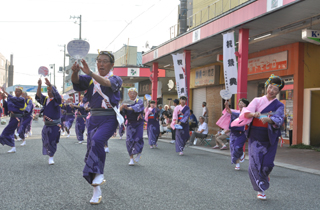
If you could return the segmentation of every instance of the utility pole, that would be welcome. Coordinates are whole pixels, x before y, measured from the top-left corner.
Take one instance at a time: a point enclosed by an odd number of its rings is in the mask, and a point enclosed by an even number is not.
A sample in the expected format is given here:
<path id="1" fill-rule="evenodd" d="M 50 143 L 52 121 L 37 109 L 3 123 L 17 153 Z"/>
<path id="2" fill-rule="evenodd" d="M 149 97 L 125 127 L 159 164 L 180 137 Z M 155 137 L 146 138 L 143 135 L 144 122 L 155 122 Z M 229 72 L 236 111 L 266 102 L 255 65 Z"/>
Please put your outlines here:
<path id="1" fill-rule="evenodd" d="M 79 38 L 81 41 L 81 23 L 82 23 L 81 19 L 81 15 L 80 16 L 79 30 Z"/>
<path id="2" fill-rule="evenodd" d="M 63 74 L 63 84 L 62 89 L 63 87 L 63 94 L 65 91 L 65 65 L 66 51 L 66 45 L 65 44 L 63 45 L 57 45 L 60 47 L 64 47 L 64 51 L 63 49 L 64 55 L 64 60 L 62 72 Z M 58 72 L 61 73 L 60 69 Z M 62 51 L 61 49 L 60 51 Z"/>
<path id="3" fill-rule="evenodd" d="M 82 20 L 82 16 L 81 15 L 79 16 L 72 16 L 74 17 L 70 16 L 70 19 L 79 19 L 79 38 L 81 41 L 81 28 Z M 77 24 L 77 21 L 73 22 L 76 24 Z"/>

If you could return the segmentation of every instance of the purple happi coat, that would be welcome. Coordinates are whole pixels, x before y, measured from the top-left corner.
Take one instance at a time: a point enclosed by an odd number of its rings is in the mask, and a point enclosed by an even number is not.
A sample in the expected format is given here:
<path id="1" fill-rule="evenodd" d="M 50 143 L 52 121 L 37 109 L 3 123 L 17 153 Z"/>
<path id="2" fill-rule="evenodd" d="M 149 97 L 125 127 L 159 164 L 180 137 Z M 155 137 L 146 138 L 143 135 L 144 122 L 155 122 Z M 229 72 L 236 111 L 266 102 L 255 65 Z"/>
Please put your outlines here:
<path id="1" fill-rule="evenodd" d="M 84 104 L 82 103 L 80 103 L 76 105 L 81 107 L 79 108 L 77 108 L 76 117 L 76 121 L 75 130 L 78 141 L 82 141 L 84 140 L 83 135 L 86 126 L 85 126 L 87 114 L 87 112 L 84 107 Z"/>
<path id="2" fill-rule="evenodd" d="M 240 113 L 234 112 L 232 112 L 231 117 L 230 128 L 229 126 L 230 132 L 230 141 L 229 139 L 230 147 L 231 159 L 231 163 L 236 164 L 236 162 L 243 154 L 243 147 L 247 139 L 247 137 L 245 133 L 245 126 L 237 127 L 231 127 L 231 123 L 237 118 L 239 117 Z"/>
<path id="3" fill-rule="evenodd" d="M 64 125 L 66 128 L 66 129 L 70 130 L 74 121 L 75 117 L 74 113 L 75 111 L 75 110 L 73 107 L 72 109 L 70 105 L 66 105 L 66 110 L 65 121 Z"/>
<path id="4" fill-rule="evenodd" d="M 155 108 L 153 109 L 147 113 L 148 115 L 147 128 L 147 132 L 149 143 L 150 146 L 157 145 L 158 138 L 160 133 L 160 129 L 159 118 L 160 110 L 157 108 Z M 149 107 L 148 109 L 150 109 Z"/>
<path id="5" fill-rule="evenodd" d="M 143 101 L 140 99 L 136 99 L 135 103 L 133 105 L 129 105 L 127 106 L 133 108 L 133 110 L 127 110 L 123 109 L 122 112 L 126 117 L 128 122 L 127 125 L 127 133 L 126 142 L 127 150 L 130 156 L 133 155 L 141 153 L 143 149 L 144 144 L 143 135 L 143 128 L 144 124 L 143 113 L 144 108 Z"/>
<path id="6" fill-rule="evenodd" d="M 41 95 L 40 99 L 37 95 L 36 95 L 35 99 L 41 104 L 42 104 L 44 109 L 43 113 L 43 117 L 44 121 L 56 120 L 60 120 L 61 106 L 61 97 L 57 90 L 52 86 L 52 90 L 53 98 L 50 99 L 48 96 Z M 51 157 L 53 157 L 57 149 L 57 143 L 59 143 L 60 135 L 60 129 L 59 125 L 44 125 L 42 132 L 43 151 L 43 155 L 47 155 Z"/>
<path id="7" fill-rule="evenodd" d="M 183 129 L 175 129 L 176 134 L 176 138 L 175 142 L 176 152 L 182 152 L 184 149 L 185 145 L 188 140 L 190 136 L 189 131 L 189 124 L 190 110 L 188 106 L 186 104 L 183 108 L 181 105 L 178 105 L 175 109 L 173 119 L 177 119 L 179 124 L 180 121 L 181 123 L 181 127 L 182 125 Z"/>
<path id="8" fill-rule="evenodd" d="M 274 166 L 274 161 L 276 153 L 278 140 L 281 134 L 280 128 L 283 123 L 284 117 L 284 106 L 279 100 L 275 99 L 268 101 L 266 95 L 260 98 L 256 98 L 250 103 L 248 107 L 243 108 L 239 119 L 244 116 L 244 113 L 251 112 L 256 112 L 265 113 L 274 112 L 274 114 L 270 117 L 274 124 L 263 124 L 258 118 L 254 118 L 249 128 L 248 133 L 249 142 L 248 146 L 249 152 L 249 175 L 252 184 L 255 191 L 264 191 L 268 189 L 270 184 L 268 178 Z"/>
<path id="9" fill-rule="evenodd" d="M 26 107 L 24 113 L 24 115 L 21 121 L 18 131 L 19 136 L 21 139 L 25 139 L 25 134 L 28 130 L 28 127 L 31 126 L 30 124 L 32 120 L 33 109 L 33 105 L 32 100 L 28 99 L 25 99 Z"/>
<path id="10" fill-rule="evenodd" d="M 87 120 L 88 125 L 87 128 L 88 135 L 87 142 L 87 152 L 85 158 L 85 166 L 83 170 L 83 176 L 90 185 L 93 180 L 96 173 L 103 174 L 104 172 L 105 159 L 106 155 L 104 150 L 104 146 L 117 129 L 118 123 L 115 115 L 105 116 L 92 116 L 91 114 L 89 121 Z M 87 75 L 79 75 L 79 84 L 73 84 L 74 90 L 79 91 L 88 90 L 83 99 L 83 103 L 90 102 L 90 108 L 101 108 L 103 98 L 98 92 L 98 91 L 94 93 L 94 83 L 91 77 Z M 109 97 L 110 102 L 112 106 L 118 106 L 120 99 L 120 89 L 122 84 L 122 80 L 120 77 L 111 75 L 109 79 L 111 83 L 111 87 L 108 87 L 100 85 L 101 91 Z"/>
<path id="11" fill-rule="evenodd" d="M 17 128 L 18 124 L 22 117 L 10 117 L 10 120 L 8 124 L 4 129 L 0 137 L 0 143 L 3 145 L 7 145 L 11 147 L 15 147 L 14 137 L 14 133 Z M 5 110 L 5 115 L 9 115 L 11 113 L 18 114 L 22 115 L 24 111 L 26 105 L 25 103 L 25 99 L 22 97 L 13 97 L 13 96 L 9 94 L 7 98 L 7 101 L 3 100 L 3 106 Z"/>

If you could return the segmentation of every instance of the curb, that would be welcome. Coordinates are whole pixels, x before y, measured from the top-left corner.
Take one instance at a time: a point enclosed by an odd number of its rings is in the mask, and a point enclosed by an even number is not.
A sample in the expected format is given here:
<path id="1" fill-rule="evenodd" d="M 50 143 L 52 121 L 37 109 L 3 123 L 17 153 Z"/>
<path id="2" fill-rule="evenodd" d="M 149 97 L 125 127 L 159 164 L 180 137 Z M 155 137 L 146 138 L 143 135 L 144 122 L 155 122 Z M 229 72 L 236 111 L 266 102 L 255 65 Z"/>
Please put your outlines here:
<path id="1" fill-rule="evenodd" d="M 294 165 L 290 164 L 282 163 L 283 162 L 274 161 L 274 165 L 280 167 L 289 169 L 303 172 L 318 175 L 320 175 L 320 170 L 312 169 L 304 167 Z M 222 151 L 216 150 L 214 150 L 210 148 L 205 148 L 198 146 L 190 146 L 192 147 L 188 147 L 188 148 L 200 150 L 217 154 L 228 156 L 230 156 L 230 154 Z M 158 141 L 160 141 L 166 143 L 170 143 L 171 140 L 158 139 Z M 146 134 L 143 138 L 148 138 Z M 245 159 L 248 160 L 250 159 L 246 156 Z"/>

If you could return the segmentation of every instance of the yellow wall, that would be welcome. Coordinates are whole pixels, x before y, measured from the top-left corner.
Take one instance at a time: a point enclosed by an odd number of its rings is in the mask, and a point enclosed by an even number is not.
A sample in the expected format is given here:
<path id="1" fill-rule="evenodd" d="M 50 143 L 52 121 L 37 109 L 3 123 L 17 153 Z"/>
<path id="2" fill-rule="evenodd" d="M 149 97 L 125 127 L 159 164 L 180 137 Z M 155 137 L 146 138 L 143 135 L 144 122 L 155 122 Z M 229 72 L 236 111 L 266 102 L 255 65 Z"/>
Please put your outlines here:
<path id="1" fill-rule="evenodd" d="M 305 62 L 304 69 L 304 88 L 319 88 L 320 86 L 320 75 L 319 77 L 320 71 L 320 58 L 319 60 L 320 52 L 320 46 L 318 45 L 313 44 L 309 43 L 305 43 L 304 48 L 304 64 Z"/>
<path id="2" fill-rule="evenodd" d="M 241 4 L 246 2 L 250 0 L 247 0 L 219 0 L 221 1 L 213 0 L 193 0 L 193 26 L 191 27 L 194 27 L 209 20 L 226 12 L 229 10 L 234 8 Z M 210 6 L 210 7 L 207 6 L 211 5 Z"/>

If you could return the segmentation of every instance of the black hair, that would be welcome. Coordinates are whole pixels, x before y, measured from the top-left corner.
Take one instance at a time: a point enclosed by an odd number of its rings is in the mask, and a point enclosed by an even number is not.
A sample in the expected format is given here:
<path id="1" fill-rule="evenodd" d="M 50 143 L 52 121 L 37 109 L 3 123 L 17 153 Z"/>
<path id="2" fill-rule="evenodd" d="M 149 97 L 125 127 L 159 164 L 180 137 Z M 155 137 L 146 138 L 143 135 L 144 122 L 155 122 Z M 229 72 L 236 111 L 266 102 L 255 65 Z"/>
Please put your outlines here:
<path id="1" fill-rule="evenodd" d="M 193 110 L 190 110 L 190 113 L 193 114 Z"/>
<path id="2" fill-rule="evenodd" d="M 279 89 L 280 92 L 282 90 L 285 85 L 284 79 L 283 81 L 280 77 L 275 77 L 270 80 L 270 84 L 274 84 L 273 83 L 277 85 L 278 85 Z"/>

